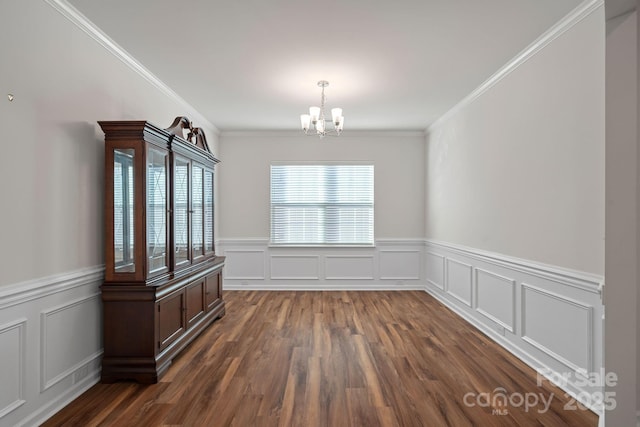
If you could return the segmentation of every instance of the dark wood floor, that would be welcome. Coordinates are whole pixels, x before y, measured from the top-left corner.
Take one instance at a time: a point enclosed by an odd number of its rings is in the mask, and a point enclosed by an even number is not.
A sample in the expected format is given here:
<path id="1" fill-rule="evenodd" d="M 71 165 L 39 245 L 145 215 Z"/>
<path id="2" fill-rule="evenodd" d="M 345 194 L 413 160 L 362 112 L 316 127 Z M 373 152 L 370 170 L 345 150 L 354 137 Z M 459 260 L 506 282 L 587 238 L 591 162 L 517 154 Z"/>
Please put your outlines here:
<path id="1" fill-rule="evenodd" d="M 563 410 L 568 399 L 561 390 L 545 382 L 541 388 L 537 386 L 535 372 L 424 292 L 234 292 L 225 292 L 227 315 L 209 328 L 181 354 L 158 385 L 140 385 L 133 383 L 97 384 L 48 421 L 45 426 L 328 426 L 336 427 L 357 426 L 597 426 L 597 415 L 587 410 Z M 554 399 L 546 413 L 543 404 L 525 410 L 516 395 L 527 393 Z M 502 392 L 517 405 L 485 407 L 481 395 L 494 397 Z"/>

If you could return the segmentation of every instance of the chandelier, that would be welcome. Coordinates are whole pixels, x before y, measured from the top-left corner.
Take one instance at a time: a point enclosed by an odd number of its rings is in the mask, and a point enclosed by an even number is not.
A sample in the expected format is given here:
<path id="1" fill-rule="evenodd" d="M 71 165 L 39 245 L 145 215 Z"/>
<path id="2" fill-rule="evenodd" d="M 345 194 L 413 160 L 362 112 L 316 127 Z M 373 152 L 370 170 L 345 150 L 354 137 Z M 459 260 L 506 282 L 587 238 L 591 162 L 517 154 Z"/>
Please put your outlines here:
<path id="1" fill-rule="evenodd" d="M 325 99 L 324 88 L 330 84 L 327 80 L 322 80 L 318 81 L 317 85 L 322 88 L 321 97 L 321 102 L 320 107 L 313 106 L 309 108 L 309 114 L 302 114 L 300 117 L 303 131 L 308 135 L 314 135 L 313 130 L 315 130 L 315 134 L 322 138 L 327 135 L 334 136 L 339 136 L 343 129 L 344 119 L 341 108 L 335 108 L 331 109 L 333 129 L 327 129 L 327 121 L 324 113 Z"/>

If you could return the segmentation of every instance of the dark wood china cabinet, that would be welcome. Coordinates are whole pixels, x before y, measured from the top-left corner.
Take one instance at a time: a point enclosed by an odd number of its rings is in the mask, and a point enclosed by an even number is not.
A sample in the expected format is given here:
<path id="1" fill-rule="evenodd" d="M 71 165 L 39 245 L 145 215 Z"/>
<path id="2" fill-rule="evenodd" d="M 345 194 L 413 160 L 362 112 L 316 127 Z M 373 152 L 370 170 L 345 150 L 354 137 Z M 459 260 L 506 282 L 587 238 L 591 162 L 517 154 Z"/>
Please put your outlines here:
<path id="1" fill-rule="evenodd" d="M 166 370 L 175 356 L 213 321 L 225 315 L 225 305 L 222 295 L 222 271 L 225 257 L 215 255 L 214 236 L 214 169 L 218 161 L 209 150 L 203 130 L 193 127 L 187 118 L 178 116 L 169 129 L 162 129 L 146 121 L 99 121 L 105 135 L 105 280 L 101 288 L 103 304 L 104 353 L 102 363 L 102 383 L 128 379 L 154 384 Z"/>

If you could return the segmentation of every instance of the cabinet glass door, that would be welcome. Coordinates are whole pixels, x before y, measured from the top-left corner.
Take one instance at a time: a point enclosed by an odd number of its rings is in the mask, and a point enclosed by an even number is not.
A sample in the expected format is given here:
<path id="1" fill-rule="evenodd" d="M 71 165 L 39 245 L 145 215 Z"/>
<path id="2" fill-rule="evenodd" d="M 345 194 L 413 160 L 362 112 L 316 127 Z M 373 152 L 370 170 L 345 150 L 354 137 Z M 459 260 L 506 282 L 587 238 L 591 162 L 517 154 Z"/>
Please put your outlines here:
<path id="1" fill-rule="evenodd" d="M 214 210 L 213 175 L 213 171 L 205 169 L 204 192 L 204 246 L 205 254 L 212 254 L 214 251 Z"/>
<path id="2" fill-rule="evenodd" d="M 114 177 L 113 184 L 114 204 L 113 208 L 114 218 L 114 239 L 113 243 L 115 271 L 116 273 L 135 272 L 134 252 L 134 226 L 135 222 L 134 201 L 134 149 L 116 149 L 114 152 Z"/>
<path id="3" fill-rule="evenodd" d="M 166 151 L 149 148 L 147 155 L 147 243 L 148 269 L 150 275 L 155 272 L 166 271 L 168 268 L 167 227 L 167 163 L 168 155 Z"/>
<path id="4" fill-rule="evenodd" d="M 189 253 L 189 161 L 178 157 L 175 159 L 174 182 L 174 246 L 175 266 L 177 267 L 183 264 L 188 264 L 190 260 Z"/>
<path id="5" fill-rule="evenodd" d="M 194 164 L 192 174 L 192 248 L 193 260 L 204 255 L 203 234 L 204 205 L 203 204 L 203 187 L 204 181 L 203 176 L 204 170 L 201 166 Z"/>

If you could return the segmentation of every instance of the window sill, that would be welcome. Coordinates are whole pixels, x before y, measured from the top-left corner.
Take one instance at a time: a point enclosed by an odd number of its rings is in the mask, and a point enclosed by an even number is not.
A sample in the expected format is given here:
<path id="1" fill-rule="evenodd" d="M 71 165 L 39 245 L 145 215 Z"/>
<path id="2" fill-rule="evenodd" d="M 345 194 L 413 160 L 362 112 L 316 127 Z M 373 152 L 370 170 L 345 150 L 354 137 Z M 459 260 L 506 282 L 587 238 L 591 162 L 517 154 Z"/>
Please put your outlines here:
<path id="1" fill-rule="evenodd" d="M 312 244 L 281 244 L 273 243 L 269 242 L 267 246 L 270 248 L 341 248 L 374 248 L 377 246 L 374 244 Z"/>

